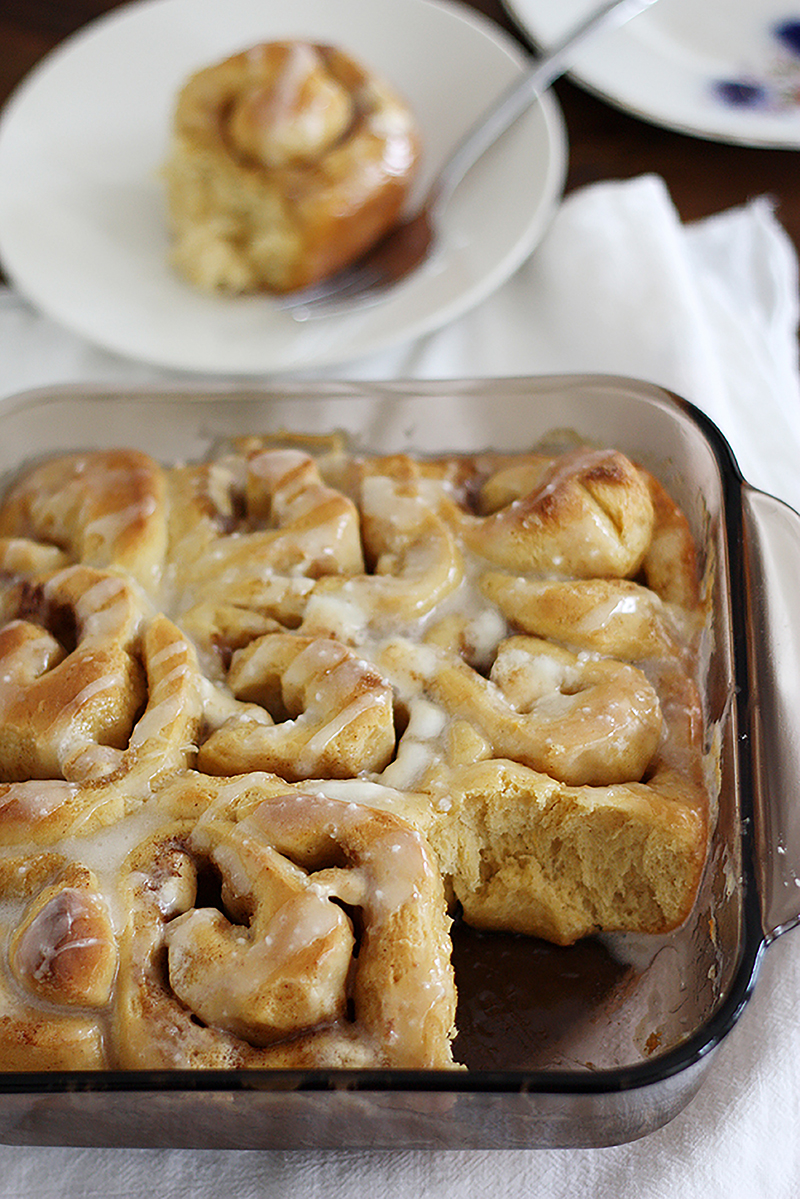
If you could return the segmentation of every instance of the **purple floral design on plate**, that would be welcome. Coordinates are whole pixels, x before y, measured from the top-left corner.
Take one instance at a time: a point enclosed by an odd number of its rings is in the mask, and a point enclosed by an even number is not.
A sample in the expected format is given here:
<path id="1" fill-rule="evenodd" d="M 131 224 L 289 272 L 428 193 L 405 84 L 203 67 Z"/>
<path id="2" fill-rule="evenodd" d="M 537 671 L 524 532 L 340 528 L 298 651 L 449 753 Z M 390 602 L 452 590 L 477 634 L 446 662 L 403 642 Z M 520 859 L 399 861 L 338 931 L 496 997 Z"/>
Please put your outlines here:
<path id="1" fill-rule="evenodd" d="M 729 107 L 752 110 L 779 111 L 800 106 L 800 17 L 786 19 L 776 24 L 770 32 L 775 45 L 774 55 L 762 76 L 743 75 L 739 77 L 715 81 L 714 90 L 716 97 Z"/>

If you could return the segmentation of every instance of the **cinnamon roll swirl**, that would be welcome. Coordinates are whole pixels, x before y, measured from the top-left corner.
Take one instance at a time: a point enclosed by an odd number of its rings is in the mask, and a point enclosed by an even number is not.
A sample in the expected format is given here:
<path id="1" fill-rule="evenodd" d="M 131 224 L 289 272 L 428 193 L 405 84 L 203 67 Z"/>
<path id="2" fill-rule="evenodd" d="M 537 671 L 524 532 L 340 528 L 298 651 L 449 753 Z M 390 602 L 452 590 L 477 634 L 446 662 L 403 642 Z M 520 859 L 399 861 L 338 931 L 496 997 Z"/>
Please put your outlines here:
<path id="1" fill-rule="evenodd" d="M 132 450 L 112 450 L 60 456 L 44 462 L 24 474 L 10 489 L 0 505 L 0 538 L 25 538 L 62 549 L 67 560 L 101 568 L 119 568 L 147 588 L 157 587 L 166 547 L 166 516 L 164 471 L 151 456 Z"/>
<path id="2" fill-rule="evenodd" d="M 351 498 L 324 483 L 317 464 L 308 452 L 286 447 L 256 446 L 205 464 L 175 468 L 169 475 L 169 552 L 165 578 L 171 609 L 202 651 L 204 669 L 218 676 L 222 673 L 220 659 L 264 633 L 300 625 L 316 580 L 329 576 L 346 577 L 364 570 L 359 512 Z"/>
<path id="3" fill-rule="evenodd" d="M 179 822 L 142 844 L 129 858 L 125 884 L 131 918 L 123 943 L 115 1029 L 116 1050 L 125 1067 L 203 1066 L 212 1067 L 390 1066 L 407 1068 L 450 1067 L 455 1001 L 443 887 L 434 857 L 421 834 L 398 816 L 352 802 L 287 788 L 277 794 L 253 775 L 229 782 L 198 778 L 195 785 L 207 793 L 208 805 L 197 822 Z"/>
<path id="4" fill-rule="evenodd" d="M 163 778 L 191 763 L 200 717 L 200 686 L 194 649 L 173 623 L 161 614 L 152 615 L 136 590 L 122 576 L 77 565 L 34 579 L 15 579 L 0 595 L 0 842 L 52 841 L 79 824 L 85 829 L 114 820 L 147 799 Z"/>
<path id="5" fill-rule="evenodd" d="M 173 235 L 172 261 L 179 272 L 202 290 L 235 293 L 251 291 L 289 292 L 316 282 L 360 256 L 396 222 L 419 160 L 419 136 L 409 107 L 385 82 L 337 48 L 299 40 L 260 44 L 195 73 L 182 88 L 176 105 L 171 152 L 166 166 L 167 204 Z"/>
<path id="6" fill-rule="evenodd" d="M 198 767 L 212 774 L 236 774 L 251 770 L 269 770 L 292 782 L 306 778 L 349 778 L 383 769 L 393 755 L 395 740 L 392 687 L 371 665 L 334 639 L 278 633 L 264 635 L 233 655 L 227 682 L 241 704 L 222 706 L 223 723 L 199 746 Z"/>
<path id="7" fill-rule="evenodd" d="M 457 514 L 463 539 L 474 552 L 494 564 L 518 573 L 543 572 L 572 577 L 630 577 L 636 574 L 651 541 L 654 516 L 651 495 L 645 478 L 625 456 L 614 450 L 578 450 L 554 459 L 540 475 L 537 469 L 534 487 L 490 512 L 481 515 Z"/>

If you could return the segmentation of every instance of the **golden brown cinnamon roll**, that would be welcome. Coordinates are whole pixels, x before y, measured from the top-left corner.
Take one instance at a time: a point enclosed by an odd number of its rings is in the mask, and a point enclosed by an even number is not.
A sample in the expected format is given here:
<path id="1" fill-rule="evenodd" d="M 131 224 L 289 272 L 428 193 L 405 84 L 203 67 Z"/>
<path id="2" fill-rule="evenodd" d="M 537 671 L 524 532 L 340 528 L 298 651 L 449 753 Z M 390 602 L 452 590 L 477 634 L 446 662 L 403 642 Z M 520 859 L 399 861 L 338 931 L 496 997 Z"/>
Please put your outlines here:
<path id="1" fill-rule="evenodd" d="M 405 1068 L 450 1067 L 455 1000 L 444 894 L 436 863 L 421 833 L 390 812 L 285 786 L 276 794 L 268 775 L 262 788 L 257 775 L 234 780 L 195 779 L 208 805 L 197 821 L 181 821 L 139 846 L 129 858 L 124 886 L 131 917 L 123 945 L 114 1035 L 123 1067 L 201 1066 L 206 1067 L 391 1066 Z"/>
<path id="2" fill-rule="evenodd" d="M 171 153 L 166 168 L 168 207 L 174 235 L 173 263 L 186 278 L 204 290 L 236 293 L 257 290 L 288 292 L 320 280 L 364 253 L 397 220 L 418 161 L 419 141 L 414 120 L 406 104 L 380 79 L 337 48 L 296 40 L 258 45 L 198 72 L 187 81 L 178 98 Z"/>
<path id="3" fill-rule="evenodd" d="M 347 577 L 364 569 L 358 509 L 351 499 L 323 482 L 316 462 L 308 452 L 288 447 L 253 445 L 243 452 L 230 454 L 209 463 L 175 468 L 169 472 L 169 565 L 165 576 L 172 612 L 200 649 L 204 669 L 220 678 L 225 657 L 261 635 L 300 624 L 316 579 L 329 575 Z"/>
<path id="4" fill-rule="evenodd" d="M 489 571 L 481 576 L 479 583 L 483 595 L 495 602 L 507 619 L 525 633 L 547 638 L 582 651 L 588 651 L 634 662 L 653 657 L 679 655 L 692 626 L 690 613 L 676 609 L 663 602 L 657 593 L 630 579 L 538 579 Z"/>
<path id="5" fill-rule="evenodd" d="M 149 455 L 131 450 L 111 450 L 59 456 L 44 462 L 23 475 L 9 491 L 0 506 L 0 538 L 28 538 L 60 548 L 68 560 L 102 568 L 114 567 L 127 572 L 145 588 L 157 586 L 166 546 L 166 515 L 163 471 Z"/>
<path id="6" fill-rule="evenodd" d="M 495 757 L 512 759 L 567 783 L 601 785 L 640 779 L 658 747 L 662 721 L 657 692 L 641 671 L 631 665 L 607 659 L 582 658 L 541 639 L 519 636 L 501 641 L 488 678 L 475 671 L 456 654 L 430 644 L 421 655 L 410 642 L 399 639 L 388 643 L 379 657 L 379 664 L 389 677 L 407 677 L 406 698 L 419 691 L 437 706 L 443 720 L 459 719 L 472 725 L 487 741 Z"/>
<path id="7" fill-rule="evenodd" d="M 76 564 L 39 578 L 8 580 L 0 590 L 0 843 L 17 844 L 26 839 L 47 844 L 79 824 L 86 830 L 119 818 L 149 797 L 162 779 L 191 762 L 200 716 L 200 686 L 194 649 L 167 616 L 151 614 L 135 588 L 122 576 Z"/>
<path id="8" fill-rule="evenodd" d="M 626 456 L 614 450 L 581 449 L 555 458 L 543 472 L 535 471 L 533 487 L 524 472 L 525 490 L 512 500 L 506 495 L 504 505 L 482 516 L 453 512 L 465 542 L 473 552 L 502 568 L 521 573 L 542 572 L 575 577 L 631 577 L 639 569 L 652 537 L 654 518 L 653 505 L 646 478 Z"/>
<path id="9" fill-rule="evenodd" d="M 227 682 L 239 703 L 221 705 L 222 722 L 199 748 L 198 767 L 211 774 L 236 774 L 251 770 L 269 770 L 290 781 L 311 778 L 350 778 L 385 767 L 395 748 L 392 688 L 376 669 L 344 645 L 328 637 L 313 638 L 275 632 L 257 639 L 234 654 Z M 213 712 L 207 713 L 206 721 L 213 720 Z"/>
<path id="10" fill-rule="evenodd" d="M 489 929 L 512 929 L 565 945 L 596 931 L 668 932 L 683 923 L 692 907 L 705 861 L 709 823 L 709 795 L 703 769 L 701 705 L 695 683 L 678 666 L 663 664 L 657 683 L 664 719 L 662 742 L 644 779 L 605 786 L 569 786 L 540 771 L 507 759 L 484 760 L 455 769 L 448 778 L 450 804 L 429 835 L 470 924 Z"/>
<path id="11" fill-rule="evenodd" d="M 430 507 L 424 495 L 406 491 L 403 485 L 388 477 L 376 476 L 364 479 L 358 500 L 365 554 L 368 560 L 364 573 L 320 578 L 307 600 L 302 626 L 303 632 L 333 635 L 352 644 L 394 629 L 417 628 L 419 621 L 454 593 L 464 578 L 464 558 L 451 529 Z"/>

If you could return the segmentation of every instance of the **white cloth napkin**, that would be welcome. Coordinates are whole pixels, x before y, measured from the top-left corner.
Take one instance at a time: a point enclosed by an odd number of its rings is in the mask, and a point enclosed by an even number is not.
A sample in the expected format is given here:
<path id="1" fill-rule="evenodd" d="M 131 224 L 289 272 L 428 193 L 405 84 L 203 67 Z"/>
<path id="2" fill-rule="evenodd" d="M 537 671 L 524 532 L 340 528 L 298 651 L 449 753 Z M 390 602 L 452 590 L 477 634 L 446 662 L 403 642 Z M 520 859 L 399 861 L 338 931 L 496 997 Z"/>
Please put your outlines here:
<path id="1" fill-rule="evenodd" d="M 798 276 L 794 250 L 766 197 L 688 227 L 682 226 L 662 181 L 648 175 L 626 183 L 602 183 L 568 196 L 536 254 L 501 290 L 471 313 L 436 334 L 335 371 L 338 378 L 441 378 L 596 371 L 640 377 L 673 389 L 706 411 L 729 439 L 747 480 L 800 508 L 800 374 L 798 370 Z M 696 1099 L 666 1127 L 633 1144 L 596 1150 L 284 1153 L 0 1147 L 0 1196 L 216 1196 L 336 1199 L 366 1194 L 442 1199 L 467 1196 L 640 1199 L 796 1199 L 800 1188 L 800 930 L 788 933 L 769 948 L 754 998 L 725 1042 Z M 36 313 L 11 291 L 0 292 L 0 398 L 30 387 L 76 381 L 158 382 L 165 375 L 96 350 Z"/>

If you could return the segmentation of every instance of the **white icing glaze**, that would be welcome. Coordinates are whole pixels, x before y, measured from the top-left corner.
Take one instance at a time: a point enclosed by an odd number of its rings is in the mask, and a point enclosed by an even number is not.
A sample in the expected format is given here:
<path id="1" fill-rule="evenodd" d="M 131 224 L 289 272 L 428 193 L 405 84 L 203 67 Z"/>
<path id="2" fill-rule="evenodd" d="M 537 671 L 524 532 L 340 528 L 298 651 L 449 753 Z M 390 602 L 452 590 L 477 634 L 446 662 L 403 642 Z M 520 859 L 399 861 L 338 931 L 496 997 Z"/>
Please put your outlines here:
<path id="1" fill-rule="evenodd" d="M 195 820 L 182 872 L 152 879 L 144 870 L 132 880 L 166 921 L 171 967 L 187 976 L 202 957 L 202 938 L 219 932 L 221 913 L 193 907 L 193 869 L 210 859 L 223 878 L 223 902 L 256 908 L 260 872 L 277 871 L 298 893 L 271 913 L 267 931 L 228 920 L 225 967 L 201 980 L 209 1009 L 240 1036 L 250 996 L 303 952 L 341 929 L 346 904 L 384 933 L 405 909 L 418 903 L 434 874 L 422 834 L 404 824 L 377 832 L 355 851 L 357 837 L 375 816 L 410 811 L 414 788 L 427 784 L 424 804 L 444 814 L 452 807 L 444 782 L 459 719 L 499 757 L 507 756 L 479 706 L 443 694 L 439 686 L 445 665 L 455 673 L 468 662 L 486 705 L 505 703 L 501 714 L 529 717 L 546 749 L 561 745 L 570 720 L 580 729 L 580 749 L 592 743 L 620 750 L 646 699 L 633 684 L 609 690 L 598 709 L 582 686 L 583 673 L 602 659 L 596 652 L 578 653 L 569 663 L 555 653 L 532 653 L 509 641 L 509 623 L 478 585 L 487 562 L 462 548 L 446 570 L 440 571 L 445 540 L 429 541 L 426 522 L 457 494 L 455 486 L 439 479 L 420 479 L 406 491 L 395 479 L 367 476 L 360 487 L 362 519 L 367 523 L 377 569 L 324 579 L 302 577 L 311 562 L 320 575 L 338 569 L 331 545 L 351 518 L 343 511 L 317 521 L 318 512 L 338 493 L 313 477 L 308 454 L 287 448 L 232 459 L 209 472 L 208 495 L 219 501 L 220 530 L 237 521 L 237 504 L 248 488 L 261 489 L 256 507 L 239 529 L 210 536 L 196 574 L 183 586 L 180 562 L 170 564 L 169 616 L 210 595 L 233 600 L 243 582 L 298 580 L 299 637 L 314 637 L 282 671 L 281 683 L 288 720 L 234 698 L 230 683 L 194 676 L 190 646 L 179 637 L 147 660 L 149 703 L 130 734 L 131 751 L 157 743 L 183 711 L 185 698 L 196 686 L 206 732 L 238 719 L 278 736 L 285 727 L 311 726 L 296 765 L 314 780 L 267 800 L 241 821 L 228 813 L 260 788 L 272 794 L 276 780 L 255 770 L 210 787 L 208 811 Z M 93 870 L 117 936 L 129 921 L 118 883 L 127 854 L 166 822 L 156 793 L 110 829 L 62 839 L 57 849 Z M 386 768 L 334 781 L 313 776 L 319 760 L 351 725 L 381 705 L 397 704 L 405 721 L 394 758 Z M 381 1036 L 387 1044 L 419 1042 L 426 1019 L 446 991 L 447 963 L 444 943 L 400 978 L 386 999 Z M 85 707 L 123 686 L 123 671 L 108 671 L 75 693 L 54 717 L 49 731 L 83 777 L 107 773 L 126 751 L 86 743 L 75 727 Z M 123 579 L 110 575 L 87 589 L 76 605 L 82 646 L 103 645 L 123 628 L 138 654 L 145 616 L 132 611 Z M 79 797 L 78 785 L 46 780 L 0 786 L 0 805 L 36 823 Z M 51 911 L 21 941 L 21 961 L 33 977 L 44 975 L 72 942 L 68 913 Z M 587 634 L 648 615 L 646 596 L 635 593 L 611 595 L 585 612 L 579 626 Z M 19 670 L 46 670 L 53 647 L 45 635 L 8 660 L 0 686 L 0 717 L 20 691 Z M 86 534 L 113 543 L 133 524 L 154 514 L 151 496 L 90 520 Z M 260 524 L 267 533 L 283 529 L 296 554 L 285 568 L 275 569 L 252 529 Z M 584 523 L 585 558 L 595 553 L 591 537 L 608 537 L 604 515 L 598 511 Z M 271 667 L 267 635 L 251 656 L 252 671 Z M 674 765 L 690 766 L 689 752 L 671 751 L 667 738 L 659 752 Z M 686 631 L 690 617 L 660 604 L 658 614 Z M 52 596 L 73 576 L 67 567 L 47 584 Z M 595 802 L 614 801 L 614 788 L 592 787 Z M 1 901 L 0 914 L 19 917 L 22 903 Z M 396 613 L 394 598 L 408 590 L 415 599 Z M 367 674 L 381 681 L 376 690 L 358 690 Z M 657 681 L 660 665 L 656 660 L 644 672 Z M 555 470 L 543 494 L 561 485 Z M 524 503 L 509 505 L 526 524 Z M 309 995 L 322 986 L 314 976 L 308 980 Z"/>

